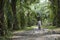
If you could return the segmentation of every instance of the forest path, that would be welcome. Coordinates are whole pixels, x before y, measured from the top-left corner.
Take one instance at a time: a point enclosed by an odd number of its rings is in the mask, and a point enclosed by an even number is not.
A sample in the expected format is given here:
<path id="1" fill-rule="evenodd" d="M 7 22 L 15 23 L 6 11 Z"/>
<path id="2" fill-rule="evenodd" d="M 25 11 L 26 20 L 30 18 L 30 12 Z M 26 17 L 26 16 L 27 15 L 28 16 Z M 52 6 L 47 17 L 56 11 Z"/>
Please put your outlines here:
<path id="1" fill-rule="evenodd" d="M 55 32 L 54 30 L 44 29 L 39 30 L 36 28 L 32 29 L 34 30 L 30 30 L 22 32 L 16 32 L 12 35 L 15 35 L 10 39 L 13 40 L 60 40 L 60 32 Z"/>

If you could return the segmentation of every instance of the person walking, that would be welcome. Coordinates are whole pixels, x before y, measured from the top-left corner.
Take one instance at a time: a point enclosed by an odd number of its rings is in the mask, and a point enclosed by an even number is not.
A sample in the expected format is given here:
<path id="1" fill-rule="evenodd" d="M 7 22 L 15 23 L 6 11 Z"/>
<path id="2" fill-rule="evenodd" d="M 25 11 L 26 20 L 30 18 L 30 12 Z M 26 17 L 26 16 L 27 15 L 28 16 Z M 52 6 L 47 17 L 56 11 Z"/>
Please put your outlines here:
<path id="1" fill-rule="evenodd" d="M 39 31 L 41 28 L 41 19 L 39 15 L 37 18 L 37 23 Z"/>

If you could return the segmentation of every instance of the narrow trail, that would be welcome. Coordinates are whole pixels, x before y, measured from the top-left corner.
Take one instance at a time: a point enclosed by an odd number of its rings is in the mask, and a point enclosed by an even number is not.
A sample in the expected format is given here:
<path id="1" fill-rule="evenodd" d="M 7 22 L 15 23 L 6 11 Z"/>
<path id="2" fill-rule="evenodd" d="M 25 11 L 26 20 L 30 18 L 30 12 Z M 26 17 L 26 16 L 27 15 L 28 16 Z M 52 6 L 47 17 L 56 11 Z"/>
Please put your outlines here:
<path id="1" fill-rule="evenodd" d="M 32 30 L 21 32 L 17 32 L 13 34 L 14 36 L 10 39 L 13 40 L 60 40 L 60 33 L 56 33 L 56 32 L 51 30 L 50 32 L 49 29 L 45 29 L 39 30 L 36 28 L 35 28 Z"/>

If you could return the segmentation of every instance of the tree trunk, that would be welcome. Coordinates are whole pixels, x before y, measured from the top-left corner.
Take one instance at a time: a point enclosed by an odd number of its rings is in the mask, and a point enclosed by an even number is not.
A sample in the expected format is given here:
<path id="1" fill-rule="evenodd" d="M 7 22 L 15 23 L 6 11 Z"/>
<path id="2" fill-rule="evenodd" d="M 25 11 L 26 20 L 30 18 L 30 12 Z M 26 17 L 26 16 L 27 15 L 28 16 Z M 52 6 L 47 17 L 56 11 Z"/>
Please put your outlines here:
<path id="1" fill-rule="evenodd" d="M 58 0 L 58 6 L 57 17 L 57 26 L 60 27 L 60 0 Z"/>
<path id="2" fill-rule="evenodd" d="M 4 35 L 4 28 L 3 30 L 4 26 L 4 15 L 3 11 L 4 13 L 3 9 L 4 5 L 4 0 L 0 0 L 0 34 L 1 36 Z"/>
<path id="3" fill-rule="evenodd" d="M 16 12 L 16 0 L 11 0 L 12 5 L 13 17 L 14 18 L 13 23 L 13 29 L 17 29 L 17 23 Z"/>

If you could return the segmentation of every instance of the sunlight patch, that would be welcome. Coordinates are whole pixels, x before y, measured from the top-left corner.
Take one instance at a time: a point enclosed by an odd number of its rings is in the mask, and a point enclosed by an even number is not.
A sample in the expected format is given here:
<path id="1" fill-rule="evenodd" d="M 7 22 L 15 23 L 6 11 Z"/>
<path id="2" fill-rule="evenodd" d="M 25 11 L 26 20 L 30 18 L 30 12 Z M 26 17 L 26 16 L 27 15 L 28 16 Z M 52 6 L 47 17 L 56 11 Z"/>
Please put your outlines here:
<path id="1" fill-rule="evenodd" d="M 49 1 L 47 0 L 40 0 L 40 3 L 42 3 L 46 1 L 47 2 Z"/>

